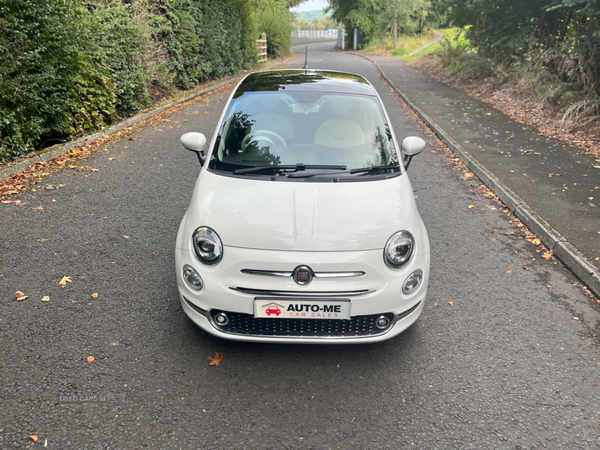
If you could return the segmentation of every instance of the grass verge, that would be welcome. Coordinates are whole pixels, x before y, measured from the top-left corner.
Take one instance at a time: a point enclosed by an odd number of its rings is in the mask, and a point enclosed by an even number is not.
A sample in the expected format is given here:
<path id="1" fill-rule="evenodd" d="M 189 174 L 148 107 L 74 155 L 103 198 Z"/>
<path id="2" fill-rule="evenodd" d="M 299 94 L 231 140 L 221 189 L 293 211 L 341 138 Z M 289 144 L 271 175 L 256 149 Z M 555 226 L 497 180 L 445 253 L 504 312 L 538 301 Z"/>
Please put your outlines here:
<path id="1" fill-rule="evenodd" d="M 364 51 L 384 56 L 395 56 L 399 57 L 407 55 L 413 51 L 426 44 L 435 37 L 436 30 L 428 30 L 419 35 L 409 36 L 400 36 L 396 42 L 390 37 L 386 37 L 373 40 L 365 46 Z"/>
<path id="2" fill-rule="evenodd" d="M 444 39 L 432 44 L 416 54 L 409 57 L 409 52 L 405 55 L 400 58 L 409 64 L 416 60 L 424 56 L 433 54 L 437 52 L 442 44 L 444 40 L 452 41 L 458 38 L 460 40 L 464 40 L 464 38 L 460 32 L 461 28 L 455 28 L 436 30 L 440 32 L 444 35 Z M 414 50 L 420 47 L 418 46 L 413 49 Z"/>
<path id="3" fill-rule="evenodd" d="M 522 123 L 532 125 L 543 135 L 559 139 L 571 147 L 578 148 L 588 154 L 600 159 L 600 99 L 592 93 L 586 93 L 575 85 L 551 73 L 545 66 L 544 59 L 539 57 L 494 59 L 477 53 L 469 44 L 458 30 L 452 29 L 453 38 L 442 40 L 411 58 L 403 58 L 413 66 L 440 81 L 484 102 L 488 103 Z"/>

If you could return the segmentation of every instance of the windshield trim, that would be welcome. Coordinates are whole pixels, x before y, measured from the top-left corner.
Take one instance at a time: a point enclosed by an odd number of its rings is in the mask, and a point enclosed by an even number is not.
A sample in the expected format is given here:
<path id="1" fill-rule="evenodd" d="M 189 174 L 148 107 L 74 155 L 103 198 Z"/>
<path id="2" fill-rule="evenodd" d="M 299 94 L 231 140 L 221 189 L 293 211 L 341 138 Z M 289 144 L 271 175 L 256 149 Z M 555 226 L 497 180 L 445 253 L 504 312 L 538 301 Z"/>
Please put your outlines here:
<path id="1" fill-rule="evenodd" d="M 331 174 L 320 176 L 299 178 L 301 177 L 290 177 L 270 174 L 266 175 L 254 174 L 255 173 L 237 174 L 223 170 L 203 168 L 212 174 L 232 178 L 247 180 L 261 181 L 278 182 L 295 182 L 326 183 L 364 182 L 371 181 L 380 181 L 395 178 L 404 175 L 406 172 L 398 171 L 386 174 L 380 174 L 365 176 L 335 176 Z M 336 173 L 335 175 L 341 175 L 341 173 Z"/>

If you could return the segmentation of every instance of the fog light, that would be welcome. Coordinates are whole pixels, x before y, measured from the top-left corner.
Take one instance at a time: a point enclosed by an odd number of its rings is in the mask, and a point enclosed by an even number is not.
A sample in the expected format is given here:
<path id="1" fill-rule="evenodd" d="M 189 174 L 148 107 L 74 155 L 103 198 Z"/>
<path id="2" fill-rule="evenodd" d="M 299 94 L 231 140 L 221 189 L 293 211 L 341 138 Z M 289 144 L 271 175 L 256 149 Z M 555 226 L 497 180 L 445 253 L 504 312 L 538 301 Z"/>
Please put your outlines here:
<path id="1" fill-rule="evenodd" d="M 201 277 L 197 271 L 191 266 L 187 264 L 183 266 L 183 277 L 187 283 L 189 287 L 195 290 L 201 290 L 203 287 L 203 281 Z"/>
<path id="2" fill-rule="evenodd" d="M 422 270 L 418 269 L 411 273 L 408 277 L 403 284 L 402 291 L 406 295 L 410 294 L 419 287 L 421 283 L 423 278 L 423 274 Z"/>
<path id="3" fill-rule="evenodd" d="M 390 323 L 390 319 L 387 317 L 382 315 L 377 319 L 375 324 L 378 329 L 384 329 L 388 327 Z"/>
<path id="4" fill-rule="evenodd" d="M 215 321 L 216 321 L 218 325 L 223 326 L 227 325 L 229 321 L 228 317 L 225 313 L 221 312 L 222 313 L 218 313 L 215 317 Z"/>

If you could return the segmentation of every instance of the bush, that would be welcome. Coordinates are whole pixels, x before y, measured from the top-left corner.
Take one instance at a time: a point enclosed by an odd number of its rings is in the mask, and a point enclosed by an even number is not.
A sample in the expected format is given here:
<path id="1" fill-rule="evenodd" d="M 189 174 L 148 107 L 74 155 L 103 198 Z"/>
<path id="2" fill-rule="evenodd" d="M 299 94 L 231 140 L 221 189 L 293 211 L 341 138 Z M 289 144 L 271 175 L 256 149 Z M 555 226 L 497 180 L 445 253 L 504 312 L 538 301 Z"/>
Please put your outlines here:
<path id="1" fill-rule="evenodd" d="M 286 53 L 291 46 L 294 16 L 283 2 L 275 0 L 269 0 L 257 13 L 258 32 L 257 39 L 264 32 L 267 37 L 267 54 L 274 56 L 280 56 Z"/>
<path id="2" fill-rule="evenodd" d="M 490 59 L 480 56 L 466 41 L 444 39 L 441 43 L 439 48 L 436 53 L 440 58 L 443 65 L 456 73 L 463 74 L 468 77 L 481 79 L 489 77 L 493 74 L 493 65 Z"/>
<path id="3" fill-rule="evenodd" d="M 262 11 L 269 28 L 271 51 L 276 54 L 289 47 L 291 39 L 291 16 L 284 0 L 133 0 L 0 0 L 0 163 L 41 148 L 47 142 L 65 140 L 103 127 L 118 119 L 129 116 L 178 89 L 188 89 L 208 80 L 238 73 L 241 69 L 248 69 L 256 63 L 256 38 L 258 33 L 254 10 L 259 3 L 266 3 L 267 11 Z"/>
<path id="4" fill-rule="evenodd" d="M 95 46 L 85 26 L 87 10 L 82 8 L 79 0 L 60 1 L 52 0 L 4 0 L 0 8 L 0 109 L 5 111 L 2 116 L 4 122 L 0 136 L 0 161 L 33 151 L 44 139 L 51 137 L 65 138 L 72 134 L 73 129 L 92 129 L 102 125 L 106 114 L 112 112 L 112 105 L 96 102 L 82 102 L 82 96 L 97 95 L 106 99 L 111 97 L 111 85 L 102 81 L 105 74 L 103 68 L 92 64 L 88 56 Z M 77 124 L 72 123 L 76 115 Z"/>
<path id="5" fill-rule="evenodd" d="M 140 52 L 141 42 L 140 28 L 136 22 L 131 21 L 131 11 L 129 5 L 125 5 L 115 1 L 110 1 L 92 10 L 88 18 L 89 28 L 92 34 L 91 38 L 98 43 L 94 60 L 95 66 L 105 66 L 108 77 L 114 86 L 116 96 L 115 101 L 115 110 L 118 116 L 126 117 L 150 105 L 150 101 L 147 89 L 147 77 L 138 61 L 137 57 Z"/>
<path id="6" fill-rule="evenodd" d="M 218 78 L 236 73 L 240 70 L 250 68 L 256 61 L 255 37 L 256 29 L 253 12 L 248 1 L 234 0 L 215 2 L 201 2 L 186 0 L 170 0 L 170 11 L 165 16 L 170 24 L 165 29 L 167 37 L 166 42 L 171 58 L 169 69 L 175 74 L 175 86 L 182 89 L 188 89 L 209 79 Z"/>

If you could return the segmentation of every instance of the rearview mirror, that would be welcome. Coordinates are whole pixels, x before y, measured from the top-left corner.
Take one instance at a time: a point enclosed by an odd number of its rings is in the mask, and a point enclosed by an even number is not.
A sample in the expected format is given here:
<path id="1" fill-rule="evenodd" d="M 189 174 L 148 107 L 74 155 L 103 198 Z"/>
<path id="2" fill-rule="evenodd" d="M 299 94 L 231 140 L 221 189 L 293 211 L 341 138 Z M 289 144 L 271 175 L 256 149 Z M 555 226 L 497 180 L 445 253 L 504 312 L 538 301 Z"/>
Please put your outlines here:
<path id="1" fill-rule="evenodd" d="M 201 164 L 203 164 L 206 158 L 206 154 L 205 152 L 207 144 L 207 140 L 205 136 L 201 133 L 193 132 L 188 132 L 181 136 L 180 140 L 183 146 L 187 149 L 196 153 Z"/>
<path id="2" fill-rule="evenodd" d="M 401 145 L 401 148 L 404 155 L 404 161 L 403 161 L 405 169 L 407 169 L 412 159 L 412 157 L 422 152 L 426 145 L 425 141 L 419 137 L 411 136 L 406 138 L 405 138 Z"/>

